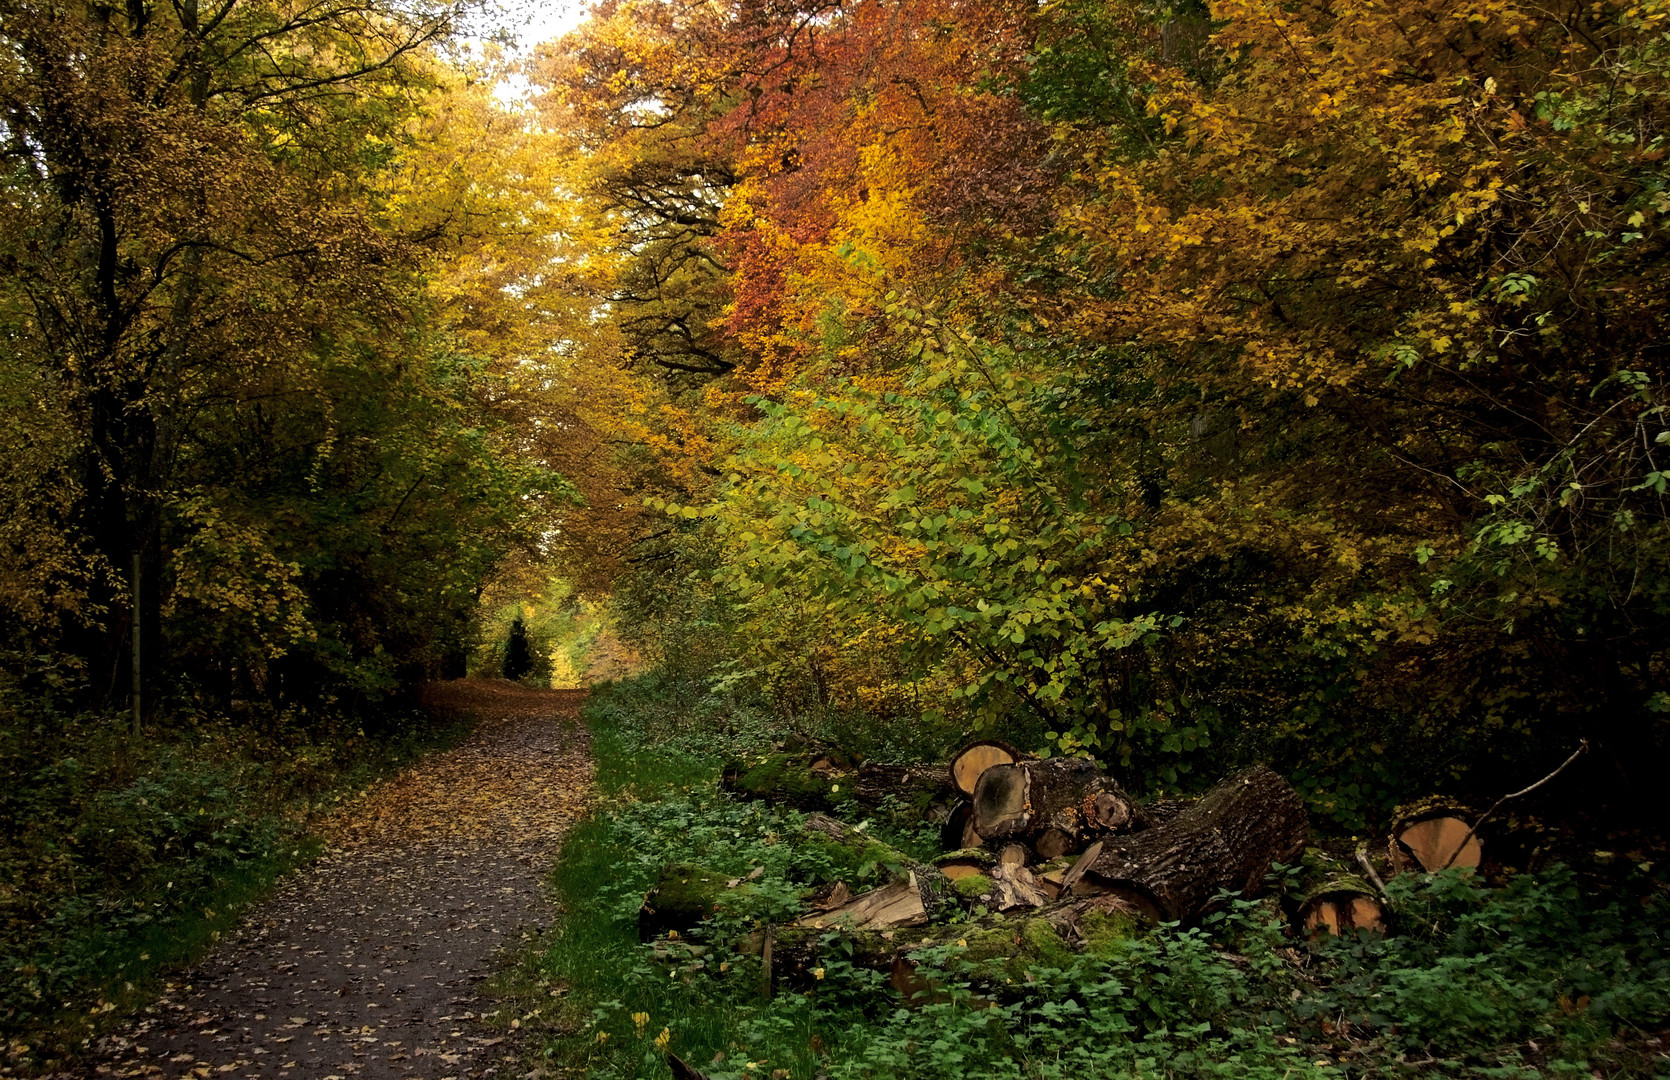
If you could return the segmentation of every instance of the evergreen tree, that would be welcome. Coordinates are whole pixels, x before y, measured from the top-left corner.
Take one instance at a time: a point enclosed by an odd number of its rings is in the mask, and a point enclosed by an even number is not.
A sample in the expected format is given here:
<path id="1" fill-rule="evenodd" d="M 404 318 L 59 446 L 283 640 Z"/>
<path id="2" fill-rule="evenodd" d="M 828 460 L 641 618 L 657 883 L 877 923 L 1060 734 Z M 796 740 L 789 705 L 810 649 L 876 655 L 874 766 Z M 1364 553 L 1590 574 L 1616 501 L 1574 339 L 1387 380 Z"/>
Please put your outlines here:
<path id="1" fill-rule="evenodd" d="M 534 664 L 529 648 L 525 623 L 522 617 L 518 616 L 511 626 L 504 656 L 503 669 L 504 677 L 516 682 L 533 671 Z"/>

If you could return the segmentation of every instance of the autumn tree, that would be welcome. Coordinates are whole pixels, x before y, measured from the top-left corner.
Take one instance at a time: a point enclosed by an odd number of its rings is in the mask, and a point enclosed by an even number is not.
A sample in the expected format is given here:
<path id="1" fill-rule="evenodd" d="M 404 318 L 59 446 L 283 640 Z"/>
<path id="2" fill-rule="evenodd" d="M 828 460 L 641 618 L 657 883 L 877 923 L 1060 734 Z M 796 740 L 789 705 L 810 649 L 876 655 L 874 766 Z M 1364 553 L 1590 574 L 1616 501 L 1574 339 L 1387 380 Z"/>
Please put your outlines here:
<path id="1" fill-rule="evenodd" d="M 500 401 L 513 363 L 533 381 L 546 353 L 504 333 L 512 285 L 552 270 L 550 258 L 504 270 L 494 250 L 541 217 L 531 198 L 505 207 L 519 144 L 480 113 L 452 136 L 491 144 L 465 165 L 428 125 L 463 82 L 432 51 L 451 26 L 451 8 L 290 7 L 237 1 L 217 6 L 46 7 L 14 4 L 3 13 L 7 56 L 0 80 L 7 158 L 3 289 L 12 344 L 5 375 L 6 440 L 29 445 L 35 493 L 8 508 L 6 531 L 19 557 L 5 583 L 13 644 L 60 645 L 82 658 L 95 697 L 123 692 L 130 552 L 139 552 L 147 639 L 217 693 L 323 700 L 342 692 L 372 697 L 433 663 L 437 649 L 461 649 L 476 588 L 508 545 L 529 542 L 531 518 L 570 497 L 545 462 L 521 454 Z"/>
<path id="2" fill-rule="evenodd" d="M 642 400 L 636 491 L 673 512 L 651 552 L 702 611 L 715 601 L 750 645 L 737 664 L 780 684 L 798 666 L 819 692 L 874 702 L 881 686 L 928 686 L 997 720 L 1024 712 L 1046 716 L 1062 748 L 1114 755 L 1168 782 L 1200 747 L 1280 759 L 1318 803 L 1351 817 L 1420 778 L 1512 767 L 1512 758 L 1587 734 L 1622 772 L 1662 742 L 1664 624 L 1660 207 L 1666 13 L 1656 5 L 1267 4 L 1070 0 L 1033 10 L 918 3 L 615 5 L 547 55 L 543 71 L 589 177 L 577 185 L 618 228 L 621 270 L 607 308 L 637 357 L 676 375 Z"/>

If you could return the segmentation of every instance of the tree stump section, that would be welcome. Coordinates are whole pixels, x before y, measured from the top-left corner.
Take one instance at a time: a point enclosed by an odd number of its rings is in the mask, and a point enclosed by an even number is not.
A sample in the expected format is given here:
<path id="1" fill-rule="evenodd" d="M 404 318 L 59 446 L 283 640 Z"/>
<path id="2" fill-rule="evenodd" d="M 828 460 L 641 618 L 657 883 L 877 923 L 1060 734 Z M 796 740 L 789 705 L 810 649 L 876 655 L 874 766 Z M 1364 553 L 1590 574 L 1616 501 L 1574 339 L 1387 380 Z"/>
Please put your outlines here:
<path id="1" fill-rule="evenodd" d="M 1299 910 L 1300 924 L 1310 937 L 1337 936 L 1359 930 L 1384 933 L 1386 929 L 1385 910 L 1374 890 L 1365 879 L 1351 875 L 1339 875 L 1324 882 L 1309 892 Z"/>
<path id="2" fill-rule="evenodd" d="M 1078 874 L 1072 891 L 1078 895 L 1100 888 L 1136 905 L 1151 917 L 1164 921 L 1190 920 L 1205 912 L 1220 891 L 1251 893 L 1276 861 L 1290 861 L 1304 849 L 1308 820 L 1301 800 L 1284 779 L 1261 765 L 1228 778 L 1164 826 L 1102 840 L 1100 849 L 1072 869 Z"/>
<path id="3" fill-rule="evenodd" d="M 1025 759 L 1025 755 L 1010 745 L 996 740 L 983 740 L 969 744 L 952 757 L 949 769 L 951 785 L 960 796 L 967 799 L 973 795 L 977 781 L 984 771 L 992 766 L 1013 764 Z"/>
<path id="4" fill-rule="evenodd" d="M 950 852 L 935 859 L 933 864 L 940 872 L 953 881 L 974 876 L 986 875 L 997 863 L 997 857 L 985 849 L 974 848 Z"/>
<path id="5" fill-rule="evenodd" d="M 1400 824 L 1394 831 L 1388 849 L 1394 867 L 1400 871 L 1413 868 L 1432 873 L 1447 867 L 1464 868 L 1478 868 L 1482 860 L 1482 845 L 1477 835 L 1469 835 L 1471 827 L 1466 820 L 1448 813 L 1437 813 Z"/>

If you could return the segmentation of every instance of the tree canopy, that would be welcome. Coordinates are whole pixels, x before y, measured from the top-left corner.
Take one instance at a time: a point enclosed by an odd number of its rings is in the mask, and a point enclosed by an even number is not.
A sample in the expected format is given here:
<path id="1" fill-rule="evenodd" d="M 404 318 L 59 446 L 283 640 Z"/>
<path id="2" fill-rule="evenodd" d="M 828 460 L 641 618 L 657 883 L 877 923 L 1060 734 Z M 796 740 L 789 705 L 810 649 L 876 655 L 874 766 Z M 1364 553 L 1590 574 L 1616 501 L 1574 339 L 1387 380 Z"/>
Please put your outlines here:
<path id="1" fill-rule="evenodd" d="M 1183 784 L 1200 756 L 1273 760 L 1345 822 L 1436 778 L 1491 777 L 1525 755 L 1591 738 L 1628 792 L 1662 758 L 1666 696 L 1665 152 L 1669 9 L 1663 3 L 1055 1 L 1030 8 L 975 0 L 607 0 L 523 66 L 536 91 L 520 110 L 496 100 L 498 74 L 445 51 L 459 11 L 441 4 L 135 3 L 124 6 L 9 3 L 0 22 L 4 185 L 0 299 L 10 346 L 0 364 L 4 640 L 22 678 L 46 655 L 74 657 L 91 700 L 122 694 L 137 552 L 142 630 L 163 645 L 158 684 L 238 700 L 375 695 L 463 655 L 483 583 L 516 551 L 559 560 L 589 594 L 605 592 L 662 662 L 798 703 L 1041 724 L 1058 750 L 1109 756 L 1158 786 Z"/>

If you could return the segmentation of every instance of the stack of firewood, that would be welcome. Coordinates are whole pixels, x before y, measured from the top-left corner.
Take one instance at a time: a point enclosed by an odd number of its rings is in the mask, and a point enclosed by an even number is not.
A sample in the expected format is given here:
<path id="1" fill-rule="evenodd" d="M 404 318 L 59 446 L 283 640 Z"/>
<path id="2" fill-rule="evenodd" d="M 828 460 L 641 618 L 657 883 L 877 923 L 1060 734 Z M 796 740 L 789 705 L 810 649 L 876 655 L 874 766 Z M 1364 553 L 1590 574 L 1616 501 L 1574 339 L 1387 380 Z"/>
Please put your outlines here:
<path id="1" fill-rule="evenodd" d="M 1274 864 L 1296 862 L 1305 850 L 1308 818 L 1299 795 L 1268 767 L 1256 766 L 1232 775 L 1196 799 L 1138 801 L 1092 760 L 1077 758 L 1035 759 L 1000 741 L 982 740 L 962 748 L 938 777 L 925 768 L 851 763 L 820 753 L 796 764 L 779 755 L 764 766 L 741 763 L 727 773 L 736 790 L 752 796 L 773 797 L 757 780 L 768 775 L 792 802 L 846 788 L 851 800 L 870 808 L 892 793 L 931 803 L 943 817 L 943 856 L 923 864 L 898 855 L 899 873 L 879 887 L 856 895 L 842 882 L 807 899 L 812 909 L 794 928 L 881 931 L 922 927 L 971 910 L 995 917 L 1082 911 L 1086 900 L 1144 922 L 1195 921 L 1226 893 L 1254 896 Z M 1356 864 L 1307 855 L 1309 888 L 1289 900 L 1289 912 L 1311 934 L 1386 929 L 1384 873 L 1479 866 L 1481 840 L 1453 806 L 1434 801 L 1409 807 L 1397 817 L 1386 860 L 1378 866 L 1359 850 Z M 842 843 L 868 841 L 834 817 L 814 812 L 805 827 Z"/>

